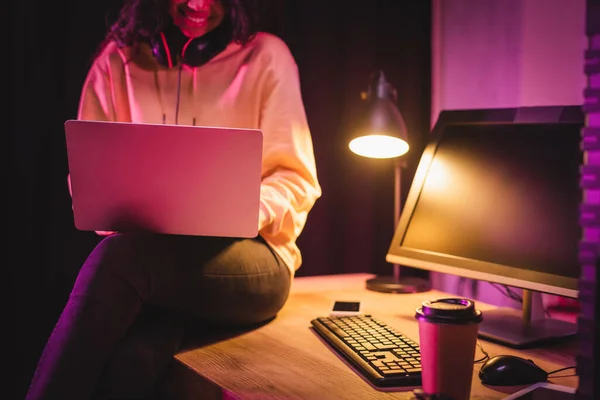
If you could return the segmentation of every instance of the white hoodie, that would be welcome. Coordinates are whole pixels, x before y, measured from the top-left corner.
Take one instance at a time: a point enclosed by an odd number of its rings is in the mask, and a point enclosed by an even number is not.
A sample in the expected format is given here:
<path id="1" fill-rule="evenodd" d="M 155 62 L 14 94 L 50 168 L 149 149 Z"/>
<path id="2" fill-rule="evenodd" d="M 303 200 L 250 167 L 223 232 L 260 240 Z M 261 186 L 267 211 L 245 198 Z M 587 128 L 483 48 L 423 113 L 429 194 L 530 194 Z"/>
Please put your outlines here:
<path id="1" fill-rule="evenodd" d="M 137 53 L 129 48 L 119 49 L 115 43 L 110 43 L 94 61 L 84 84 L 80 101 L 78 119 L 101 120 L 124 122 L 179 124 L 261 129 L 264 138 L 259 226 L 259 233 L 285 262 L 293 275 L 303 261 L 296 241 L 306 222 L 308 213 L 321 195 L 321 189 L 318 183 L 311 136 L 302 99 L 296 63 L 285 43 L 272 34 L 260 33 L 245 46 L 232 43 L 221 53 L 203 66 L 166 68 L 157 63 L 147 45 L 141 45 Z"/>

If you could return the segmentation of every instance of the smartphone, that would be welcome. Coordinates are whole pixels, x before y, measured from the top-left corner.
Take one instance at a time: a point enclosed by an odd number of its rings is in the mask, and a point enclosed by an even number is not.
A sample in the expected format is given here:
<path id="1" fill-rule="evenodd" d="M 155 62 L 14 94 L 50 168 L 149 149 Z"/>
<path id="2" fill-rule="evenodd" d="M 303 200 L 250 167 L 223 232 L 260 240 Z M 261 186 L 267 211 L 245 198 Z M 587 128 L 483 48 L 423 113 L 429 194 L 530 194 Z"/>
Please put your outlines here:
<path id="1" fill-rule="evenodd" d="M 330 316 L 351 316 L 362 315 L 362 307 L 360 301 L 343 301 L 335 300 L 330 312 Z"/>

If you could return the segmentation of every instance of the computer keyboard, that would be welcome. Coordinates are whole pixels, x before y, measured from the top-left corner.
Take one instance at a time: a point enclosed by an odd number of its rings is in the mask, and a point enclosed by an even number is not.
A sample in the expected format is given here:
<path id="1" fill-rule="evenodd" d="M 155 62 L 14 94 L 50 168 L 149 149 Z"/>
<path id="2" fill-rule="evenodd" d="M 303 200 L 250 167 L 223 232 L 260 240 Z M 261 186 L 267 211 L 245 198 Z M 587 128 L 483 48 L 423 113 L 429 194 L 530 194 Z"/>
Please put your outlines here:
<path id="1" fill-rule="evenodd" d="M 320 317 L 312 320 L 311 324 L 316 332 L 335 350 L 353 365 L 358 372 L 376 386 L 385 387 L 421 386 L 421 376 L 420 351 L 418 344 L 394 329 L 381 320 L 367 314 L 359 316 Z"/>

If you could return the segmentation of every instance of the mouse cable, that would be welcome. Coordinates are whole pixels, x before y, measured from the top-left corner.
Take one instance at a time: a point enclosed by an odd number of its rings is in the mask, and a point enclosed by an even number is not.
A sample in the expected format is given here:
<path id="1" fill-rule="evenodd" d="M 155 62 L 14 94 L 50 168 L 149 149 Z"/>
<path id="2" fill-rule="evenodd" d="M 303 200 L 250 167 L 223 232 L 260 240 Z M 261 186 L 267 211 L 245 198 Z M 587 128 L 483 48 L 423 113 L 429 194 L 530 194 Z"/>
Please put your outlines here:
<path id="1" fill-rule="evenodd" d="M 476 342 L 480 350 L 484 355 L 480 358 L 474 361 L 474 364 L 482 363 L 483 362 L 490 358 L 488 353 L 484 350 L 478 338 Z"/>
<path id="2" fill-rule="evenodd" d="M 562 368 L 549 372 L 548 371 L 548 376 L 549 375 L 566 370 L 571 369 L 573 369 L 577 367 L 575 366 L 569 366 L 567 367 Z"/>

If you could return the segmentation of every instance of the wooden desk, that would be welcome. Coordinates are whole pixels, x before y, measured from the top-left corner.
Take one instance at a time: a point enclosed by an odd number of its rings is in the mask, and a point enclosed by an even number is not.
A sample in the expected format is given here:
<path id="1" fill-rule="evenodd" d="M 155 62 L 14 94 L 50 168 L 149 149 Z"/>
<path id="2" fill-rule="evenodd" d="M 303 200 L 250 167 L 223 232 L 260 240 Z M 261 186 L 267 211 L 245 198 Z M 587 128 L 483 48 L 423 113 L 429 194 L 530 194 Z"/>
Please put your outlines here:
<path id="1" fill-rule="evenodd" d="M 372 274 L 352 274 L 327 276 L 295 278 L 289 300 L 276 319 L 257 329 L 227 338 L 222 336 L 210 339 L 178 354 L 175 359 L 180 363 L 173 369 L 167 388 L 169 399 L 316 399 L 412 399 L 412 387 L 389 392 L 377 389 L 361 378 L 339 357 L 324 345 L 320 338 L 310 328 L 310 319 L 327 314 L 334 299 L 362 300 L 364 311 L 378 317 L 418 342 L 418 326 L 414 318 L 414 311 L 423 301 L 445 295 L 437 291 L 413 294 L 390 294 L 366 291 L 365 282 Z M 500 354 L 512 354 L 530 358 L 548 372 L 575 364 L 576 342 L 544 349 L 516 350 L 482 341 L 483 348 L 492 356 Z M 481 384 L 477 375 L 479 368 L 476 364 L 473 374 L 472 399 L 500 399 L 524 387 L 486 387 Z M 573 387 L 579 383 L 576 376 L 551 379 L 552 383 Z M 493 307 L 477 302 L 477 307 L 484 311 Z M 575 375 L 573 369 L 557 375 Z M 476 358 L 482 356 L 478 350 Z"/>

